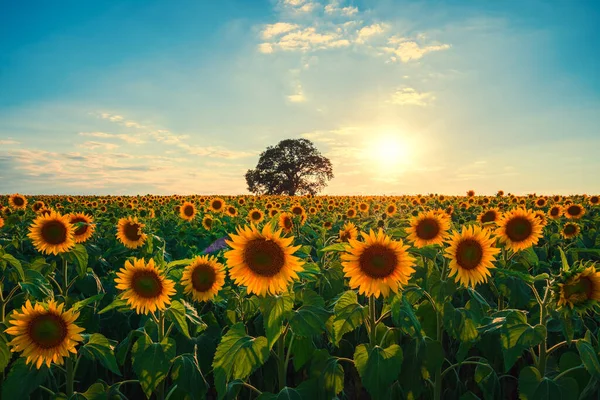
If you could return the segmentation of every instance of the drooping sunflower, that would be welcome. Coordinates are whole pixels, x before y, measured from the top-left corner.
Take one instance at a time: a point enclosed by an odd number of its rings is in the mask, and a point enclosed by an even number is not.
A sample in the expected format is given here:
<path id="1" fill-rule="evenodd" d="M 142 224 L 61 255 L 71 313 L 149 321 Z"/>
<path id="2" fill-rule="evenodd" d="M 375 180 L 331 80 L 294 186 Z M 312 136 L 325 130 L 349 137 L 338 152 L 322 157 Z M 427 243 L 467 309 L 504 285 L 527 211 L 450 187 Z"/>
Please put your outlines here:
<path id="1" fill-rule="evenodd" d="M 260 210 L 256 208 L 253 208 L 248 214 L 248 220 L 252 223 L 257 224 L 261 222 L 264 218 L 264 213 Z"/>
<path id="2" fill-rule="evenodd" d="M 209 215 L 205 215 L 202 221 L 202 226 L 207 230 L 211 230 L 213 223 L 213 218 Z"/>
<path id="3" fill-rule="evenodd" d="M 17 193 L 9 196 L 8 201 L 10 207 L 14 209 L 25 209 L 27 205 L 27 198 L 24 196 Z"/>
<path id="4" fill-rule="evenodd" d="M 285 212 L 283 212 L 279 214 L 278 221 L 278 227 L 285 233 L 290 233 L 293 229 L 294 225 L 293 216 L 291 213 Z"/>
<path id="5" fill-rule="evenodd" d="M 486 283 L 488 276 L 491 276 L 490 269 L 494 268 L 495 255 L 501 250 L 495 247 L 495 239 L 491 237 L 491 232 L 487 229 L 472 225 L 462 228 L 461 232 L 455 231 L 447 241 L 451 245 L 446 249 L 445 256 L 449 259 L 450 277 L 456 275 L 455 281 L 460 282 L 465 286 L 475 287 L 479 283 Z"/>
<path id="6" fill-rule="evenodd" d="M 584 207 L 579 204 L 573 204 L 566 206 L 564 209 L 564 214 L 567 218 L 572 219 L 579 219 L 585 214 L 585 210 Z"/>
<path id="7" fill-rule="evenodd" d="M 436 244 L 441 245 L 450 227 L 449 219 L 434 211 L 430 209 L 430 211 L 419 213 L 417 217 L 413 218 L 410 223 L 410 227 L 405 231 L 409 234 L 406 238 L 414 243 L 415 247 L 420 248 L 428 245 L 432 245 Z"/>
<path id="8" fill-rule="evenodd" d="M 49 301 L 46 307 L 37 302 L 34 307 L 28 299 L 20 312 L 15 310 L 11 316 L 10 327 L 4 332 L 15 337 L 9 343 L 13 352 L 22 352 L 22 356 L 26 358 L 26 364 L 34 364 L 38 370 L 44 363 L 49 367 L 52 362 L 62 365 L 65 357 L 69 357 L 71 353 L 77 353 L 75 346 L 84 339 L 80 334 L 84 330 L 74 323 L 80 314 L 71 310 L 63 311 L 64 304 L 59 305 L 53 300 Z"/>
<path id="9" fill-rule="evenodd" d="M 358 288 L 359 293 L 366 296 L 387 297 L 392 290 L 395 294 L 402 286 L 407 284 L 414 270 L 415 260 L 407 251 L 410 246 L 405 246 L 402 241 L 395 241 L 383 233 L 382 228 L 376 233 L 371 229 L 369 233 L 361 232 L 364 242 L 349 238 L 349 245 L 345 253 L 341 255 L 343 269 L 345 276 L 350 278 L 349 284 L 352 289 Z"/>
<path id="10" fill-rule="evenodd" d="M 600 271 L 597 270 L 595 263 L 582 263 L 577 266 L 573 266 L 570 271 L 563 271 L 557 280 L 554 286 L 554 296 L 559 307 L 568 307 L 572 310 L 580 312 L 584 312 L 597 306 L 600 301 Z"/>
<path id="11" fill-rule="evenodd" d="M 483 211 L 478 217 L 479 222 L 482 224 L 491 224 L 496 222 L 500 216 L 500 212 L 499 209 L 494 207 Z"/>
<path id="12" fill-rule="evenodd" d="M 224 211 L 225 207 L 225 201 L 222 199 L 218 197 L 211 199 L 209 203 L 209 209 L 213 211 L 213 212 L 220 213 Z"/>
<path id="13" fill-rule="evenodd" d="M 179 216 L 183 219 L 187 221 L 192 221 L 196 215 L 197 211 L 195 206 L 193 203 L 185 201 L 179 208 Z"/>
<path id="14" fill-rule="evenodd" d="M 519 208 L 505 212 L 501 217 L 497 224 L 499 228 L 494 232 L 505 245 L 509 249 L 515 252 L 526 249 L 536 244 L 542 236 L 543 226 L 543 222 L 535 216 L 535 213 L 530 210 Z"/>
<path id="15" fill-rule="evenodd" d="M 349 239 L 357 239 L 358 237 L 358 230 L 355 224 L 351 222 L 346 222 L 348 223 L 344 224 L 343 229 L 339 231 L 339 241 L 342 242 L 349 242 Z"/>
<path id="16" fill-rule="evenodd" d="M 225 253 L 229 270 L 229 274 L 236 284 L 246 286 L 249 293 L 254 293 L 260 296 L 272 295 L 284 292 L 292 281 L 298 279 L 298 272 L 303 270 L 303 261 L 292 254 L 301 247 L 292 245 L 294 237 L 282 238 L 280 230 L 273 232 L 269 223 L 260 232 L 254 225 L 236 228 L 237 234 L 230 234 L 231 239 L 225 242 L 233 249 Z"/>
<path id="17" fill-rule="evenodd" d="M 563 211 L 561 206 L 557 205 L 554 205 L 549 209 L 547 214 L 549 218 L 554 219 L 558 219 L 563 215 Z"/>
<path id="18" fill-rule="evenodd" d="M 140 222 L 139 222 L 137 217 L 124 217 L 118 220 L 117 231 L 116 236 L 121 243 L 128 248 L 133 249 L 140 247 L 146 242 L 147 235 L 141 231 L 146 225 Z"/>
<path id="19" fill-rule="evenodd" d="M 183 272 L 181 283 L 184 287 L 184 293 L 191 295 L 197 301 L 209 301 L 216 295 L 223 286 L 225 281 L 225 268 L 223 264 L 219 263 L 215 257 L 207 255 L 196 257 L 191 264 L 186 267 Z"/>
<path id="20" fill-rule="evenodd" d="M 132 263 L 128 260 L 120 271 L 116 275 L 115 282 L 117 283 L 116 288 L 125 291 L 122 295 L 123 299 L 127 300 L 127 304 L 139 314 L 145 314 L 159 310 L 165 310 L 167 306 L 171 301 L 170 296 L 175 295 L 174 282 L 165 278 L 161 271 L 156 268 L 153 258 L 146 263 L 144 259 L 134 259 Z"/>
<path id="21" fill-rule="evenodd" d="M 579 235 L 580 233 L 580 227 L 578 224 L 571 222 L 566 222 L 561 231 L 561 235 L 566 239 L 570 239 L 575 237 Z"/>
<path id="22" fill-rule="evenodd" d="M 70 214 L 70 222 L 73 226 L 75 228 L 74 233 L 74 237 L 75 243 L 84 243 L 91 237 L 95 230 L 95 226 L 93 223 L 93 218 L 86 214 L 82 213 Z"/>
<path id="23" fill-rule="evenodd" d="M 63 216 L 57 212 L 52 212 L 48 215 L 40 215 L 35 219 L 30 227 L 28 236 L 32 241 L 35 248 L 40 252 L 47 254 L 52 254 L 56 255 L 70 251 L 75 246 L 74 233 L 75 229 L 71 223 L 68 215 Z"/>

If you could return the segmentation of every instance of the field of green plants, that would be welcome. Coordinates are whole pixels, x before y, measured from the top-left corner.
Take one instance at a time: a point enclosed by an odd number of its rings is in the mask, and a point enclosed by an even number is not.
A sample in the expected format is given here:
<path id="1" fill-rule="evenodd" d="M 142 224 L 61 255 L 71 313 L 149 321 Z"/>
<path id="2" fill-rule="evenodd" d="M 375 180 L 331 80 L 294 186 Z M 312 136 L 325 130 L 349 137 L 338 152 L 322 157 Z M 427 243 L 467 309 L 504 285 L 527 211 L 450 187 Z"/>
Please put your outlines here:
<path id="1" fill-rule="evenodd" d="M 480 196 L 471 191 L 464 196 L 149 196 L 0 196 L 0 399 L 280 399 L 597 399 L 600 391 L 600 231 L 600 198 L 594 195 L 554 196 L 503 194 Z"/>

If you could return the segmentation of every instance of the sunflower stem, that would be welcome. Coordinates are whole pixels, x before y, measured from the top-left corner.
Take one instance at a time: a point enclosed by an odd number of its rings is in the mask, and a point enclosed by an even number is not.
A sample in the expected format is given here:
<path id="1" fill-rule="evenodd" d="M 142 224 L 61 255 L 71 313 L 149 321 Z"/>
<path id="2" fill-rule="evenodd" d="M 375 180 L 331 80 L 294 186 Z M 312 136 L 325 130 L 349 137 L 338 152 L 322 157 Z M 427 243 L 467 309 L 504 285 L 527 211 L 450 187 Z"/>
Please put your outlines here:
<path id="1" fill-rule="evenodd" d="M 70 398 L 73 394 L 74 390 L 73 385 L 74 387 L 74 372 L 73 361 L 70 355 L 66 360 L 66 392 L 67 398 Z"/>
<path id="2" fill-rule="evenodd" d="M 66 257 L 63 257 L 63 274 L 64 282 L 62 290 L 65 301 L 66 303 L 67 298 L 68 286 L 69 288 L 68 281 L 68 265 Z"/>
<path id="3" fill-rule="evenodd" d="M 163 311 L 159 311 L 158 324 L 158 342 L 161 343 L 165 337 L 165 315 Z M 165 380 L 160 382 L 157 388 L 157 396 L 158 400 L 164 400 L 165 396 Z"/>
<path id="4" fill-rule="evenodd" d="M 437 369 L 435 373 L 434 398 L 434 400 L 440 400 L 442 393 L 442 383 L 443 375 L 441 369 L 441 364 Z M 436 313 L 436 340 L 442 344 L 443 335 L 442 322 L 442 316 L 440 311 L 434 304 L 434 309 Z M 429 296 L 431 300 L 433 305 L 433 299 Z M 445 262 L 444 264 L 444 271 L 445 269 Z"/>
<path id="5" fill-rule="evenodd" d="M 548 353 L 547 346 L 547 332 L 539 346 L 538 369 L 542 377 L 546 376 L 545 375 L 546 369 L 546 362 Z M 540 325 L 546 327 L 547 313 L 547 303 L 549 298 L 548 294 L 550 285 L 547 281 L 546 283 L 546 287 L 543 299 L 539 302 L 540 310 Z"/>
<path id="6" fill-rule="evenodd" d="M 279 391 L 283 390 L 286 386 L 287 360 L 284 359 L 285 341 L 285 334 L 281 334 L 278 339 L 277 344 L 277 351 L 278 369 L 278 373 Z"/>
<path id="7" fill-rule="evenodd" d="M 369 298 L 369 321 L 370 329 L 369 334 L 370 344 L 373 348 L 376 344 L 376 329 L 378 322 L 376 316 L 375 298 L 372 294 Z"/>

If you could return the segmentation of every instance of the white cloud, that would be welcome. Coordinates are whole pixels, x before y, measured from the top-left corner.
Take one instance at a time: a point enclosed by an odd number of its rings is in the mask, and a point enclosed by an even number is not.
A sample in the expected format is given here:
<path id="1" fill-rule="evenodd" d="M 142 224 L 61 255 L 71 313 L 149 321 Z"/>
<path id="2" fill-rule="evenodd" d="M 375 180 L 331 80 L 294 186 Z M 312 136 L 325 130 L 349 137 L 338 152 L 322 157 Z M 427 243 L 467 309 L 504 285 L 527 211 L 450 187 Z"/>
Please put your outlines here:
<path id="1" fill-rule="evenodd" d="M 258 50 L 260 53 L 269 54 L 274 52 L 274 50 L 272 44 L 268 43 L 260 43 L 258 46 Z"/>
<path id="2" fill-rule="evenodd" d="M 393 104 L 402 105 L 407 105 L 426 106 L 432 103 L 435 99 L 435 97 L 432 93 L 426 92 L 421 93 L 416 91 L 415 88 L 405 87 L 399 89 L 393 93 L 389 101 Z"/>
<path id="3" fill-rule="evenodd" d="M 105 138 L 114 138 L 122 140 L 130 144 L 142 144 L 147 142 L 137 135 L 125 134 L 116 134 L 101 132 L 80 132 L 79 135 L 84 136 L 90 137 Z"/>
<path id="4" fill-rule="evenodd" d="M 299 25 L 291 23 L 282 22 L 278 22 L 274 24 L 269 24 L 262 30 L 261 35 L 263 39 L 270 39 L 274 37 L 290 31 L 299 28 Z"/>
<path id="5" fill-rule="evenodd" d="M 326 5 L 324 9 L 325 13 L 331 15 L 335 15 L 337 14 L 348 17 L 352 16 L 358 13 L 358 8 L 350 6 L 344 7 L 339 7 L 339 1 L 333 1 Z"/>
<path id="6" fill-rule="evenodd" d="M 17 145 L 21 143 L 19 142 L 14 140 L 9 138 L 10 139 L 0 139 L 0 145 Z"/>
<path id="7" fill-rule="evenodd" d="M 384 33 L 388 29 L 388 25 L 386 24 L 374 23 L 376 24 L 369 25 L 361 28 L 358 32 L 357 43 L 363 43 L 372 36 L 378 35 Z"/>
<path id="8" fill-rule="evenodd" d="M 100 149 L 109 150 L 113 150 L 119 147 L 119 145 L 112 143 L 103 142 L 91 141 L 86 141 L 86 142 L 79 145 L 77 146 L 90 150 Z"/>
<path id="9" fill-rule="evenodd" d="M 389 44 L 396 45 L 393 47 L 385 46 L 380 49 L 386 53 L 392 54 L 395 56 L 394 61 L 397 59 L 405 63 L 411 60 L 417 60 L 422 58 L 426 54 L 430 52 L 437 51 L 446 50 L 450 48 L 450 45 L 446 44 L 424 46 L 422 47 L 416 42 L 405 38 L 393 37 L 388 40 Z"/>

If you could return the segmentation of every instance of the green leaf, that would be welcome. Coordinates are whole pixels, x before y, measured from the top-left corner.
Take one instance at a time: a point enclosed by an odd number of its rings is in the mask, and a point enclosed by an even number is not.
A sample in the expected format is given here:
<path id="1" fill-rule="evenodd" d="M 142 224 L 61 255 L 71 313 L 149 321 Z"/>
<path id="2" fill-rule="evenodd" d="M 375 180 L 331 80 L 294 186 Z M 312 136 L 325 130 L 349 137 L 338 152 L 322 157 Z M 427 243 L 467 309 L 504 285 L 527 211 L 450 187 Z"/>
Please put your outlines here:
<path id="1" fill-rule="evenodd" d="M 207 384 L 202 374 L 197 360 L 193 354 L 182 354 L 175 359 L 171 372 L 171 378 L 176 385 L 190 396 L 192 400 L 197 400 L 204 399 L 206 393 L 208 389 Z"/>
<path id="2" fill-rule="evenodd" d="M 25 274 L 21 264 L 19 260 L 18 260 L 13 256 L 11 254 L 5 253 L 0 258 L 1 259 L 5 261 L 15 269 L 19 275 L 21 281 L 25 281 Z"/>
<path id="3" fill-rule="evenodd" d="M 97 360 L 106 368 L 117 375 L 122 376 L 118 368 L 114 354 L 114 345 L 105 337 L 101 334 L 96 333 L 89 335 L 82 335 L 88 338 L 87 342 L 80 350 L 83 356 L 93 361 Z"/>
<path id="4" fill-rule="evenodd" d="M 53 290 L 51 285 L 47 279 L 40 273 L 34 270 L 29 269 L 25 271 L 25 279 L 23 282 L 19 282 L 20 287 L 26 292 L 36 299 L 39 300 L 44 300 L 53 297 Z"/>
<path id="5" fill-rule="evenodd" d="M 412 306 L 405 296 L 394 296 L 391 306 L 391 312 L 392 320 L 396 326 L 400 327 L 406 333 L 412 336 L 413 335 L 420 339 L 423 339 L 421 324 Z"/>
<path id="6" fill-rule="evenodd" d="M 313 354 L 316 349 L 312 337 L 300 337 L 296 336 L 294 340 L 290 349 L 292 353 L 293 357 L 293 364 L 296 371 L 298 371 L 309 361 L 310 361 Z"/>
<path id="7" fill-rule="evenodd" d="M 326 331 L 326 323 L 331 313 L 319 306 L 309 305 L 304 305 L 298 309 L 288 314 L 289 323 L 292 330 L 297 336 L 306 337 L 320 334 Z"/>
<path id="8" fill-rule="evenodd" d="M 169 308 L 165 312 L 165 316 L 169 321 L 173 323 L 178 330 L 185 336 L 188 338 L 192 338 L 190 336 L 186 319 L 186 311 L 185 307 L 182 303 L 177 300 L 173 300 Z"/>
<path id="9" fill-rule="evenodd" d="M 18 358 L 12 366 L 7 376 L 0 386 L 1 386 L 1 399 L 28 399 L 31 393 L 39 387 L 47 378 L 49 369 L 45 366 L 43 366 L 38 370 L 33 365 L 27 366 L 24 358 Z"/>
<path id="10" fill-rule="evenodd" d="M 336 243 L 331 245 L 330 245 L 319 250 L 320 253 L 331 252 L 345 252 L 347 248 L 347 244 L 343 243 Z"/>
<path id="11" fill-rule="evenodd" d="M 358 303 L 357 294 L 353 291 L 346 291 L 337 301 L 334 307 L 334 317 L 333 324 L 334 340 L 333 342 L 335 346 L 339 346 L 339 343 L 343 335 L 356 329 L 362 325 L 368 313 L 367 309 Z"/>
<path id="12" fill-rule="evenodd" d="M 535 398 L 533 396 L 542 379 L 540 372 L 534 367 L 529 366 L 522 369 L 520 373 L 518 382 L 519 396 L 521 400 L 531 400 Z"/>
<path id="13" fill-rule="evenodd" d="M 75 303 L 72 305 L 71 310 L 76 311 L 78 311 L 84 307 L 97 301 L 99 301 L 104 297 L 104 293 L 100 293 L 98 294 L 90 297 Z"/>
<path id="14" fill-rule="evenodd" d="M 344 371 L 337 358 L 329 356 L 326 350 L 317 350 L 313 358 L 311 366 L 311 376 L 317 379 L 317 383 L 319 398 L 326 398 L 330 399 L 334 397 L 343 390 L 344 382 Z"/>
<path id="15" fill-rule="evenodd" d="M 385 349 L 378 346 L 369 349 L 368 345 L 362 344 L 357 346 L 354 355 L 355 365 L 361 378 L 363 384 L 371 396 L 376 399 L 383 398 L 385 394 L 393 382 L 397 379 L 401 369 L 403 358 L 402 350 L 399 345 L 395 344 Z"/>
<path id="16" fill-rule="evenodd" d="M 578 383 L 575 379 L 568 377 L 562 377 L 556 382 L 560 389 L 561 399 L 564 400 L 578 400 L 580 392 Z"/>
<path id="17" fill-rule="evenodd" d="M 67 259 L 71 262 L 75 262 L 77 269 L 78 274 L 80 278 L 84 277 L 87 271 L 88 261 L 88 254 L 86 249 L 83 244 L 76 244 L 74 248 L 66 255 Z"/>
<path id="18" fill-rule="evenodd" d="M 182 266 L 186 266 L 190 264 L 194 260 L 192 259 L 184 259 L 180 260 L 177 260 L 169 262 L 166 266 L 166 270 L 169 270 L 174 267 Z"/>
<path id="19" fill-rule="evenodd" d="M 278 296 L 268 296 L 260 299 L 260 309 L 263 315 L 264 327 L 270 350 L 280 336 L 283 326 L 284 316 L 292 310 L 294 305 L 294 300 L 288 293 Z"/>
<path id="20" fill-rule="evenodd" d="M 506 322 L 502 331 L 503 333 L 501 338 L 503 348 L 505 349 L 504 356 L 505 369 L 507 372 L 521 355 L 525 349 L 538 345 L 546 338 L 546 328 L 542 325 L 537 325 L 534 327 L 528 324 L 525 314 L 521 311 L 511 311 L 506 317 Z"/>
<path id="21" fill-rule="evenodd" d="M 9 363 L 12 357 L 12 354 L 7 343 L 6 339 L 4 335 L 0 334 L 0 373 L 3 372 L 6 367 Z"/>
<path id="22" fill-rule="evenodd" d="M 532 399 L 547 400 L 560 400 L 562 399 L 560 387 L 552 380 L 547 378 L 543 378 L 533 394 Z"/>
<path id="23" fill-rule="evenodd" d="M 485 399 L 495 399 L 499 397 L 500 385 L 498 377 L 495 371 L 489 366 L 477 365 L 475 372 L 474 379 L 477 384 L 482 391 Z"/>
<path id="24" fill-rule="evenodd" d="M 130 308 L 126 300 L 118 298 L 115 298 L 110 304 L 98 312 L 98 314 L 103 314 L 111 310 L 116 309 L 118 310 L 116 311 L 125 311 L 130 310 Z"/>
<path id="25" fill-rule="evenodd" d="M 600 363 L 598 359 L 597 355 L 594 349 L 591 344 L 583 339 L 579 339 L 576 344 L 578 350 L 582 361 L 586 369 L 591 375 L 597 377 L 595 378 L 600 378 Z"/>
<path id="26" fill-rule="evenodd" d="M 256 400 L 303 400 L 303 398 L 299 392 L 295 389 L 286 387 L 281 390 L 278 394 L 266 393 L 261 394 Z"/>
<path id="27" fill-rule="evenodd" d="M 74 394 L 69 400 L 103 400 L 107 399 L 107 387 L 104 383 L 98 382 L 91 385 L 86 391 L 86 392 Z"/>
<path id="28" fill-rule="evenodd" d="M 170 338 L 164 338 L 161 343 L 154 343 L 147 334 L 139 338 L 134 345 L 132 351 L 133 357 L 133 369 L 137 376 L 141 386 L 148 399 L 153 392 L 166 377 L 171 366 L 171 360 L 175 357 L 176 353 L 175 341 Z"/>
<path id="29" fill-rule="evenodd" d="M 223 398 L 226 390 L 227 382 L 232 379 L 245 379 L 256 369 L 264 364 L 269 356 L 269 352 L 268 341 L 266 337 L 259 337 L 255 338 L 247 335 L 243 323 L 239 323 L 232 326 L 222 339 L 218 346 L 213 363 L 214 377 L 217 390 L 219 394 L 219 398 Z"/>
<path id="30" fill-rule="evenodd" d="M 562 271 L 567 272 L 570 270 L 570 267 L 567 259 L 565 254 L 563 250 L 559 246 L 558 250 L 559 250 L 562 266 Z"/>

